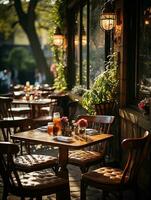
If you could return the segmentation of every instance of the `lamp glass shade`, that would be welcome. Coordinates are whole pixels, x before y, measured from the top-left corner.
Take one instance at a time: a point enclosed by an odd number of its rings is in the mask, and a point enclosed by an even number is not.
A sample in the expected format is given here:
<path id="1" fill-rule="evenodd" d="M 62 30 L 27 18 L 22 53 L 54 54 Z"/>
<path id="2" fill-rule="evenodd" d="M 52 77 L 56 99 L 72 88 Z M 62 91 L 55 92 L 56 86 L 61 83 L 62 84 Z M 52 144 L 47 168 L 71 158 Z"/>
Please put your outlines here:
<path id="1" fill-rule="evenodd" d="M 84 47 L 87 43 L 87 39 L 86 35 L 82 35 L 82 44 Z"/>
<path id="2" fill-rule="evenodd" d="M 100 27 L 104 30 L 109 31 L 107 30 L 111 30 L 115 27 L 116 23 L 116 17 L 115 13 L 102 13 L 100 17 Z"/>
<path id="3" fill-rule="evenodd" d="M 53 41 L 54 45 L 59 46 L 63 45 L 64 38 L 63 35 L 54 35 L 53 37 Z"/>

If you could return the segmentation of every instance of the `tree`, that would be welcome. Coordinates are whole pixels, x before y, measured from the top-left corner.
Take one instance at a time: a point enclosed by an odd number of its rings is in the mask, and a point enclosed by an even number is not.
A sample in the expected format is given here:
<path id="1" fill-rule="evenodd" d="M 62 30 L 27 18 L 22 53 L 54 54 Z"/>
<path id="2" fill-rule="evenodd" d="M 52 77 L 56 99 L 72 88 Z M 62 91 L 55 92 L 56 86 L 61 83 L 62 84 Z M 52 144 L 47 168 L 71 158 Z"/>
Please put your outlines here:
<path id="1" fill-rule="evenodd" d="M 26 34 L 32 49 L 33 55 L 35 59 L 40 72 L 43 73 L 47 72 L 48 65 L 42 49 L 37 31 L 37 28 L 41 27 L 42 24 L 43 28 L 48 28 L 48 24 L 47 17 L 46 17 L 52 6 L 52 4 L 53 0 L 52 1 L 44 0 L 45 1 L 37 0 L 32 0 L 28 1 L 24 0 L 9 0 L 9 4 L 7 0 L 1 0 L 0 3 L 0 30 L 6 31 L 5 32 L 7 36 L 14 31 L 17 24 L 19 23 L 25 33 Z M 42 19 L 41 17 L 43 17 L 43 21 Z"/>

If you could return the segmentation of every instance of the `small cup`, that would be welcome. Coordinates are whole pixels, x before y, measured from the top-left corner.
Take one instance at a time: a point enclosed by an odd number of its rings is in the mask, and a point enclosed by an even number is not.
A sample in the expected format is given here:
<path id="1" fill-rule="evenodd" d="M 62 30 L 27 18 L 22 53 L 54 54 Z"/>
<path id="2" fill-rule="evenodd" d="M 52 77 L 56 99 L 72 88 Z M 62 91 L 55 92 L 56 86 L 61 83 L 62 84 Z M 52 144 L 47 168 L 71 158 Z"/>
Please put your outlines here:
<path id="1" fill-rule="evenodd" d="M 54 128 L 53 122 L 48 122 L 47 129 L 47 131 L 49 135 L 53 135 L 53 126 Z"/>

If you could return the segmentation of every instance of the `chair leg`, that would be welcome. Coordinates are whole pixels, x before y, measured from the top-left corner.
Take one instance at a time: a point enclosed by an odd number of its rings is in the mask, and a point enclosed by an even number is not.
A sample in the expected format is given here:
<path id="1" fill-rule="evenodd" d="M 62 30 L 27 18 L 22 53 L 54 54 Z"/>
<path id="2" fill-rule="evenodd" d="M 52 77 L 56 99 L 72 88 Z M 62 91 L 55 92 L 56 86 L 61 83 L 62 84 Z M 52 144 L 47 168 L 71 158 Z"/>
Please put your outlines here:
<path id="1" fill-rule="evenodd" d="M 86 200 L 86 190 L 87 186 L 83 180 L 81 180 L 80 193 L 80 200 Z"/>

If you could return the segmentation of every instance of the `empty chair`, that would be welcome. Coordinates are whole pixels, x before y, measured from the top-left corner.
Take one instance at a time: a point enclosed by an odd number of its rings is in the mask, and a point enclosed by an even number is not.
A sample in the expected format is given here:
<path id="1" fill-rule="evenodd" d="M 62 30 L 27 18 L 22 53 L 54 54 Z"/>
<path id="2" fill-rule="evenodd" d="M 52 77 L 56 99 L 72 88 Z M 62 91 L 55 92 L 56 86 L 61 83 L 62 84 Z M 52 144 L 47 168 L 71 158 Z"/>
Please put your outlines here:
<path id="1" fill-rule="evenodd" d="M 62 200 L 62 198 L 68 200 L 70 200 L 69 181 L 55 175 L 48 170 L 35 171 L 28 173 L 19 173 L 16 168 L 16 166 L 14 162 L 13 156 L 18 153 L 19 149 L 19 147 L 15 144 L 8 142 L 0 142 L 0 150 L 1 148 L 0 155 L 0 173 L 3 180 L 3 195 L 2 200 L 6 200 L 10 193 L 11 194 L 21 197 L 22 200 L 25 200 L 25 197 L 35 198 L 38 200 L 42 200 L 42 196 L 49 195 L 55 193 L 56 193 L 56 199 L 58 200 Z"/>
<path id="2" fill-rule="evenodd" d="M 25 115 L 30 113 L 31 109 L 27 107 L 16 107 L 16 108 L 14 107 L 13 109 L 12 104 L 13 99 L 10 97 L 0 97 L 0 119 L 6 119 L 10 120 L 10 119 L 15 120 L 26 118 L 21 116 L 24 115 Z"/>
<path id="3" fill-rule="evenodd" d="M 81 170 L 82 173 L 87 172 L 90 166 L 100 163 L 102 161 L 104 161 L 106 151 L 107 141 L 103 141 L 103 142 L 99 144 L 96 146 L 92 146 L 92 148 L 91 149 L 87 149 L 71 151 L 69 152 L 69 156 L 68 163 L 74 165 L 79 166 Z M 115 117 L 113 116 L 98 115 L 94 116 L 88 115 L 83 115 L 85 116 L 80 116 L 78 119 L 82 118 L 87 119 L 88 123 L 88 128 L 92 128 L 97 130 L 99 134 L 100 133 L 102 132 L 105 133 L 110 133 L 110 129 Z"/>
<path id="4" fill-rule="evenodd" d="M 44 116 L 47 115 L 45 116 L 51 115 L 52 116 L 55 109 L 57 105 L 57 100 L 56 99 L 52 99 L 50 105 L 49 106 L 45 106 L 41 107 L 40 111 L 42 116 Z"/>
<path id="5" fill-rule="evenodd" d="M 17 155 L 14 161 L 15 161 L 16 168 L 21 171 L 27 172 L 39 170 L 48 168 L 52 168 L 56 173 L 58 166 L 58 161 L 57 157 L 52 156 L 48 155 L 38 154 L 29 154 L 30 150 L 29 151 L 30 145 L 25 143 L 24 146 L 28 152 L 28 153 L 25 152 L 22 156 L 23 151 L 23 147 L 22 142 L 20 146 L 20 151 L 21 155 Z M 23 120 L 13 120 L 15 121 L 9 120 L 0 120 L 0 127 L 5 141 L 10 141 L 10 136 L 18 131 L 24 131 L 28 129 L 30 129 L 31 124 L 29 119 L 25 119 Z M 17 143 L 19 142 L 15 141 L 13 141 Z"/>
<path id="6" fill-rule="evenodd" d="M 76 116 L 76 112 L 78 107 L 79 100 L 75 99 L 75 100 L 68 103 L 68 113 L 69 111 L 68 117 L 72 123 L 72 120 L 75 120 Z"/>
<path id="7" fill-rule="evenodd" d="M 35 128 L 49 124 L 47 123 L 51 121 L 52 121 L 52 117 L 55 110 L 57 106 L 57 100 L 53 99 L 52 99 L 50 104 L 48 105 L 50 106 L 41 107 L 40 112 L 40 116 L 33 119 L 32 120 L 32 127 Z"/>
<path id="8" fill-rule="evenodd" d="M 0 97 L 0 119 L 9 118 L 14 118 L 13 114 L 11 110 L 11 108 L 12 98 L 8 97 Z"/>
<path id="9" fill-rule="evenodd" d="M 134 190 L 136 197 L 136 199 L 138 199 L 137 194 L 138 194 L 137 187 L 137 178 L 141 167 L 144 160 L 149 152 L 150 144 L 151 140 L 151 136 L 147 130 L 142 138 L 132 138 L 124 139 L 122 142 L 122 146 L 125 151 L 124 153 L 127 153 L 128 156 L 127 161 L 124 168 L 122 169 L 115 168 L 109 167 L 102 167 L 82 175 L 81 184 L 81 200 L 86 200 L 86 190 L 87 186 L 89 186 L 101 189 L 103 192 L 103 198 L 107 197 L 108 192 L 109 193 L 117 194 L 120 196 L 117 196 L 119 200 L 122 200 L 122 192 L 129 189 Z"/>

